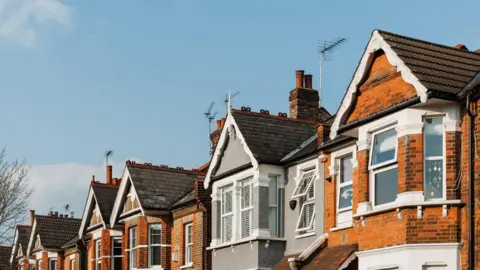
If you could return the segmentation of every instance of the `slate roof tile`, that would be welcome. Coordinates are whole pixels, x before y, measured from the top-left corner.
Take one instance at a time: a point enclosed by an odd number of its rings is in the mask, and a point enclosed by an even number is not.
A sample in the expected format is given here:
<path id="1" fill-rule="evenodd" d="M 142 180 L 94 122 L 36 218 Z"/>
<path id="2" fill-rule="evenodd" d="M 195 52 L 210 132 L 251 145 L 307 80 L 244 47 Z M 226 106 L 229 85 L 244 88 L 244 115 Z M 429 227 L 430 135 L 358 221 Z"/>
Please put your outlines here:
<path id="1" fill-rule="evenodd" d="M 103 219 L 108 222 L 110 220 L 110 216 L 112 212 L 119 186 L 114 185 L 110 185 L 98 183 L 94 183 L 92 186 L 93 191 L 102 215 Z"/>
<path id="2" fill-rule="evenodd" d="M 81 219 L 50 216 L 35 215 L 36 227 L 35 235 L 36 234 L 40 235 L 41 243 L 44 248 L 59 248 L 78 234 L 81 223 Z"/>
<path id="3" fill-rule="evenodd" d="M 18 233 L 19 244 L 21 245 L 23 254 L 26 255 L 27 253 L 28 244 L 31 232 L 31 226 L 23 225 L 17 225 Z"/>
<path id="4" fill-rule="evenodd" d="M 194 180 L 200 176 L 202 176 L 206 173 L 198 171 L 191 171 L 179 169 L 166 168 L 162 168 L 159 166 L 136 164 L 127 164 L 127 167 L 129 171 L 131 179 L 134 185 L 140 203 L 144 209 L 168 209 L 176 202 L 191 192 L 194 188 Z"/>
<path id="5" fill-rule="evenodd" d="M 11 251 L 12 247 L 8 246 L 0 246 L 0 269 L 11 269 L 10 266 L 10 259 Z"/>

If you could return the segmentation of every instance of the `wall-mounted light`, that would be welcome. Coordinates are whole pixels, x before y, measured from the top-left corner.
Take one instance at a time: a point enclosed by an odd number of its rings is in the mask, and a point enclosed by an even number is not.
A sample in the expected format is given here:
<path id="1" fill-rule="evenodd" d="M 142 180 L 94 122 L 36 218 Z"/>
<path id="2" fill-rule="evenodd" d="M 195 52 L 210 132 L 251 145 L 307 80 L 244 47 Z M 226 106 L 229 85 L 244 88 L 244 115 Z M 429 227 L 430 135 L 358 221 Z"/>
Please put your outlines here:
<path id="1" fill-rule="evenodd" d="M 295 210 L 297 203 L 297 201 L 295 200 L 290 200 L 289 205 L 291 209 L 291 210 Z"/>
<path id="2" fill-rule="evenodd" d="M 332 182 L 332 176 L 330 176 L 326 178 L 326 181 L 330 183 Z"/>

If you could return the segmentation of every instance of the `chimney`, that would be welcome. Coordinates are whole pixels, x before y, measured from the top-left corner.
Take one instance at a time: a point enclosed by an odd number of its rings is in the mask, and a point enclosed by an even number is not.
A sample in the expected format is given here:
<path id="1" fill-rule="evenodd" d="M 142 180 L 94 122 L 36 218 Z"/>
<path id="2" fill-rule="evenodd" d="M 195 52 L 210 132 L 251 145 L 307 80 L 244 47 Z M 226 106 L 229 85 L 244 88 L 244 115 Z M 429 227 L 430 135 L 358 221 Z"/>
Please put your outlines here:
<path id="1" fill-rule="evenodd" d="M 303 88 L 304 86 L 304 70 L 297 70 L 296 73 L 296 88 Z"/>
<path id="2" fill-rule="evenodd" d="M 317 141 L 317 145 L 319 146 L 323 144 L 328 138 L 330 131 L 330 126 L 328 126 L 324 124 L 318 124 L 317 127 L 317 136 L 318 134 Z"/>
<path id="3" fill-rule="evenodd" d="M 35 214 L 35 210 L 30 210 L 30 226 L 33 226 Z"/>
<path id="4" fill-rule="evenodd" d="M 217 128 L 210 136 L 210 137 L 212 144 L 212 148 L 211 150 L 213 154 L 213 150 L 214 151 L 220 136 L 221 132 L 226 120 L 226 118 L 222 118 L 222 119 L 217 120 L 216 125 L 217 123 Z"/>
<path id="5" fill-rule="evenodd" d="M 458 44 L 454 47 L 460 50 L 468 51 L 468 48 L 463 44 Z"/>
<path id="6" fill-rule="evenodd" d="M 48 216 L 53 216 L 53 212 L 51 210 L 48 214 Z"/>
<path id="7" fill-rule="evenodd" d="M 312 88 L 312 76 L 308 75 L 304 76 L 303 71 L 299 70 L 300 71 L 296 71 L 296 88 L 290 92 L 289 101 L 290 113 L 290 117 L 296 119 L 301 120 L 314 121 L 318 121 L 319 117 L 319 95 L 318 91 Z M 305 85 L 303 84 L 305 80 Z"/>
<path id="8" fill-rule="evenodd" d="M 306 74 L 304 78 L 305 78 L 305 88 L 310 89 L 314 88 L 312 86 L 312 75 L 310 74 Z"/>
<path id="9" fill-rule="evenodd" d="M 112 184 L 112 165 L 107 165 L 106 168 L 106 183 L 108 184 Z"/>

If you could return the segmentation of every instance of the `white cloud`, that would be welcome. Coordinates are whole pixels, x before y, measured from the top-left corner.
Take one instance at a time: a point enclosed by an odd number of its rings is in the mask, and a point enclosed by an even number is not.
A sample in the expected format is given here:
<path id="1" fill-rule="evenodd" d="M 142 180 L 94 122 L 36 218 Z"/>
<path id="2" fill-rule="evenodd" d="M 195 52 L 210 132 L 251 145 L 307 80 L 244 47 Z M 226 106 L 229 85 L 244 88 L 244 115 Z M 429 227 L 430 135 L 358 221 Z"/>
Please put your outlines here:
<path id="1" fill-rule="evenodd" d="M 74 211 L 77 218 L 81 217 L 84 209 L 92 175 L 95 175 L 95 180 L 104 183 L 106 174 L 105 170 L 105 166 L 80 164 L 76 163 L 64 163 L 66 164 L 43 165 L 36 165 L 31 167 L 28 174 L 28 179 L 30 183 L 35 189 L 30 199 L 30 209 L 35 209 L 37 214 L 47 214 L 49 210 L 53 207 L 56 212 L 64 213 L 64 206 L 69 203 L 70 207 L 69 212 Z M 121 177 L 125 166 L 125 162 L 109 162 L 113 167 L 113 177 Z M 141 163 L 139 159 L 131 159 Z"/>
<path id="2" fill-rule="evenodd" d="M 31 47 L 35 45 L 36 41 L 36 30 L 40 24 L 51 22 L 66 26 L 70 26 L 71 20 L 70 8 L 59 0 L 0 0 L 0 37 L 6 40 L 18 43 L 24 46 Z"/>

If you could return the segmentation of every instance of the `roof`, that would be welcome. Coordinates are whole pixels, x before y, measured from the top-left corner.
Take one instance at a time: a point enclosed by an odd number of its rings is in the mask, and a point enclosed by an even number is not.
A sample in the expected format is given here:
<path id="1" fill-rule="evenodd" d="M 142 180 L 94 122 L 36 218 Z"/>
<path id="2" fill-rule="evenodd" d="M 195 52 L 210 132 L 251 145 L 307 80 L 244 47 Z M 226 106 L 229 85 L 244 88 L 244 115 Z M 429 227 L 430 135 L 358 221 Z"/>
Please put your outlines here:
<path id="1" fill-rule="evenodd" d="M 480 54 L 475 52 L 460 49 L 400 35 L 381 30 L 377 30 L 388 44 L 411 71 L 428 90 L 433 90 L 447 93 L 456 94 L 473 78 L 480 69 Z"/>
<path id="2" fill-rule="evenodd" d="M 53 216 L 49 216 L 35 215 L 35 234 L 40 235 L 41 243 L 44 248 L 59 248 L 70 240 L 77 235 L 81 224 L 81 219 L 71 218 Z"/>
<path id="3" fill-rule="evenodd" d="M 10 269 L 10 265 L 9 258 L 10 260 L 11 251 L 12 247 L 8 246 L 0 246 L 0 269 Z"/>
<path id="4" fill-rule="evenodd" d="M 31 232 L 31 226 L 23 225 L 17 225 L 18 235 L 18 243 L 21 245 L 23 254 L 26 255 L 27 253 L 28 244 Z"/>
<path id="5" fill-rule="evenodd" d="M 318 140 L 317 142 L 318 134 L 315 134 L 310 138 L 306 141 L 301 144 L 300 146 L 290 153 L 283 158 L 282 159 L 283 162 L 286 162 L 293 161 L 300 158 L 307 156 L 307 155 L 315 153 L 317 148 Z"/>
<path id="6" fill-rule="evenodd" d="M 133 162 L 127 162 L 127 167 L 141 206 L 144 209 L 167 209 L 189 193 L 194 189 L 194 180 L 205 173 L 202 172 L 186 170 L 179 168 L 175 169 L 171 168 L 144 164 L 136 164 Z"/>
<path id="7" fill-rule="evenodd" d="M 172 203 L 172 207 L 175 207 L 180 206 L 188 202 L 195 200 L 195 194 L 194 190 L 192 190 L 183 197 L 178 200 L 178 201 L 173 204 Z"/>
<path id="8" fill-rule="evenodd" d="M 357 244 L 353 244 L 351 245 L 344 245 L 333 247 L 327 247 L 322 249 L 318 252 L 314 253 L 309 259 L 303 262 L 300 262 L 302 270 L 313 270 L 317 269 L 328 270 L 338 270 L 343 263 L 350 263 L 346 260 L 357 250 Z M 283 258 L 272 270 L 290 270 L 289 259 L 299 257 L 300 253 L 298 254 L 288 255 Z"/>
<path id="9" fill-rule="evenodd" d="M 119 186 L 115 185 L 111 185 L 98 183 L 92 183 L 92 189 L 103 219 L 106 221 L 110 220 L 110 216 L 112 212 Z"/>
<path id="10" fill-rule="evenodd" d="M 283 117 L 237 110 L 232 110 L 232 115 L 250 150 L 259 163 L 279 163 L 283 157 L 291 152 L 308 139 L 312 137 L 316 132 L 316 123 L 307 121 L 304 121 Z"/>
<path id="11" fill-rule="evenodd" d="M 71 239 L 64 244 L 63 243 L 62 248 L 66 248 L 74 246 L 79 240 L 79 236 L 77 235 Z"/>

